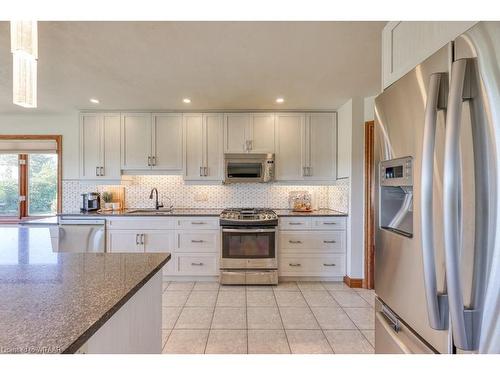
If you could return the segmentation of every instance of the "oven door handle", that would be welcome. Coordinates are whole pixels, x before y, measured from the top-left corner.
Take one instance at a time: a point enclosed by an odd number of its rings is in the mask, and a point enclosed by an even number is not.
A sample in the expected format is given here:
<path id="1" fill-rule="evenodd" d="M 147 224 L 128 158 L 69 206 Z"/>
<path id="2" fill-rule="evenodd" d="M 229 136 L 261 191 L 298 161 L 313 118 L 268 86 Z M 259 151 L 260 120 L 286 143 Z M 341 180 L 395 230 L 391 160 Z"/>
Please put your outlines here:
<path id="1" fill-rule="evenodd" d="M 275 233 L 276 231 L 276 229 L 232 229 L 224 228 L 223 227 L 222 232 L 237 233 Z"/>

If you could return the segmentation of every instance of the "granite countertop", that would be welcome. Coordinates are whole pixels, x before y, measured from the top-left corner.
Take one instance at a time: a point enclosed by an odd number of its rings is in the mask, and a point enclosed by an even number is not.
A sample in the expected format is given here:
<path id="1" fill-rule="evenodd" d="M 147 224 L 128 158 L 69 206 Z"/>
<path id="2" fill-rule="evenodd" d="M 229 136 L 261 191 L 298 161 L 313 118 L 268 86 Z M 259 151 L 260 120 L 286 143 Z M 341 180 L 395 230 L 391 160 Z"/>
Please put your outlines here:
<path id="1" fill-rule="evenodd" d="M 126 302 L 155 274 L 161 269 L 170 258 L 168 253 L 133 254 L 105 253 L 52 253 L 49 228 L 37 227 L 8 227 L 0 228 L 2 247 L 0 251 L 0 353 L 71 353 L 76 351 Z"/>
<path id="2" fill-rule="evenodd" d="M 298 217 L 296 216 L 305 217 L 319 217 L 342 216 L 348 216 L 348 214 L 342 212 L 329 209 L 321 209 L 315 210 L 311 212 L 295 212 L 289 209 L 276 209 L 274 210 L 279 217 Z"/>
<path id="3" fill-rule="evenodd" d="M 93 217 L 98 216 L 102 217 L 113 216 L 146 216 L 165 217 L 188 216 L 219 216 L 223 209 L 221 208 L 179 208 L 171 210 L 171 212 L 160 212 L 162 213 L 148 212 L 132 213 L 127 210 L 113 211 L 101 211 L 81 212 L 79 211 L 59 214 L 59 216 L 76 216 Z M 346 216 L 349 214 L 329 209 L 321 209 L 310 212 L 303 213 L 299 212 L 294 212 L 289 209 L 273 209 L 280 217 L 299 216 Z"/>

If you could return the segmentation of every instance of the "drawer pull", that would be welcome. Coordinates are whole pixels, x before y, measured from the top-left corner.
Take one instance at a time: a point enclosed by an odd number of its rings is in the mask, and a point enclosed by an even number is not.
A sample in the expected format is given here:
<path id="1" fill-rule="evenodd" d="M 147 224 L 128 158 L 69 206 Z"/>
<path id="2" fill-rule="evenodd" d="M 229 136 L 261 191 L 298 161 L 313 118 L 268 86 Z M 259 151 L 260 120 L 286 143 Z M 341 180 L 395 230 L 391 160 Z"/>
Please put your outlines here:
<path id="1" fill-rule="evenodd" d="M 203 240 L 191 240 L 192 243 L 202 243 L 205 241 Z"/>
<path id="2" fill-rule="evenodd" d="M 299 263 L 289 263 L 289 266 L 294 267 L 299 267 L 302 265 Z"/>
<path id="3" fill-rule="evenodd" d="M 323 266 L 329 267 L 333 267 L 337 265 L 334 263 L 323 263 Z"/>
<path id="4" fill-rule="evenodd" d="M 299 240 L 289 240 L 289 243 L 294 244 L 300 244 L 303 242 Z"/>
<path id="5" fill-rule="evenodd" d="M 335 225 L 338 223 L 334 222 L 323 222 L 324 225 Z"/>
<path id="6" fill-rule="evenodd" d="M 201 262 L 192 262 L 191 265 L 194 266 L 202 266 L 205 264 Z"/>
<path id="7" fill-rule="evenodd" d="M 289 225 L 303 225 L 303 223 L 299 222 L 290 222 Z"/>
<path id="8" fill-rule="evenodd" d="M 326 244 L 335 243 L 337 242 L 334 240 L 324 240 L 323 242 Z"/>
<path id="9" fill-rule="evenodd" d="M 205 222 L 191 222 L 192 225 L 200 225 L 207 224 Z"/>

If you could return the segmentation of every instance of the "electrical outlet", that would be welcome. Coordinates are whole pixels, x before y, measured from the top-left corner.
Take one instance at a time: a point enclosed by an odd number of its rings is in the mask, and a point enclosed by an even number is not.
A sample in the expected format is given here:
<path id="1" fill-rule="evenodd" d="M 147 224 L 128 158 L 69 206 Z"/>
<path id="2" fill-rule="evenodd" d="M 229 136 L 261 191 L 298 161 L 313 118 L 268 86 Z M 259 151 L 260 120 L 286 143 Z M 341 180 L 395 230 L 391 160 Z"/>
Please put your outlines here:
<path id="1" fill-rule="evenodd" d="M 195 202 L 207 202 L 208 200 L 208 195 L 205 193 L 196 193 L 194 197 Z"/>

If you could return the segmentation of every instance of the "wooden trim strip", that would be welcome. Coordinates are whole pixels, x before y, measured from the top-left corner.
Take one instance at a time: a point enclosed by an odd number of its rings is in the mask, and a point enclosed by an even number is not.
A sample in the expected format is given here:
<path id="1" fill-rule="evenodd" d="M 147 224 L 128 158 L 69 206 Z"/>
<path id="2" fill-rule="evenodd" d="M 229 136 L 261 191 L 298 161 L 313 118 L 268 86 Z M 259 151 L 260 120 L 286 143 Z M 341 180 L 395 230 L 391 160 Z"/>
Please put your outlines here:
<path id="1" fill-rule="evenodd" d="M 363 286 L 363 279 L 360 279 L 350 278 L 348 275 L 344 276 L 343 281 L 345 284 L 351 288 L 362 288 Z"/>

